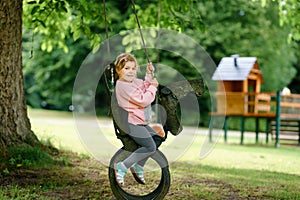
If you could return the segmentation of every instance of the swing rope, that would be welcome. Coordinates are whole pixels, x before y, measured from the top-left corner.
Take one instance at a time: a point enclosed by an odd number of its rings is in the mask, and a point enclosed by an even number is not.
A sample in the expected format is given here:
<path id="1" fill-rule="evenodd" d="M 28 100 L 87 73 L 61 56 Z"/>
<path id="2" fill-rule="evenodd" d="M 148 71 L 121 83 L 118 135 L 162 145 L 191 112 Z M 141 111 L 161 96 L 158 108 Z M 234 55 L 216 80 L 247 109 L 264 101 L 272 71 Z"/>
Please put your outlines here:
<path id="1" fill-rule="evenodd" d="M 140 35 L 142 41 L 143 47 L 146 57 L 148 63 L 150 63 L 150 62 L 144 39 L 141 28 L 140 23 L 136 10 L 134 0 L 131 0 L 135 16 L 137 22 Z M 107 19 L 106 4 L 105 0 L 103 0 L 104 8 L 104 15 L 105 23 L 106 35 L 107 45 L 108 57 L 110 60 L 110 47 L 108 39 L 108 26 Z M 165 133 L 161 125 L 156 125 L 158 124 L 152 126 L 152 128 L 163 138 L 165 137 Z M 112 80 L 111 81 L 112 85 L 114 85 L 114 66 L 113 68 L 110 64 L 109 68 L 111 71 Z M 110 89 L 106 75 L 106 73 L 104 73 L 105 80 L 107 89 L 108 90 L 110 94 L 112 94 L 112 90 Z M 158 19 L 160 19 L 161 9 L 161 3 L 159 4 Z M 156 107 L 156 117 L 156 121 L 158 121 L 158 107 Z M 158 100 L 159 99 L 156 99 L 156 105 Z M 114 124 L 115 128 L 115 132 L 116 131 L 116 127 Z"/>
<path id="2" fill-rule="evenodd" d="M 104 8 L 104 13 L 105 27 L 106 33 L 107 47 L 108 58 L 110 61 L 110 46 L 108 38 L 108 28 L 107 15 L 106 8 L 106 4 L 105 0 L 103 0 Z"/>
<path id="3" fill-rule="evenodd" d="M 156 98 L 156 123 L 152 125 L 152 128 L 163 138 L 165 138 L 165 134 L 166 135 L 162 126 L 158 122 L 158 98 Z M 134 12 L 138 26 L 138 27 L 140 34 L 142 40 L 143 46 L 148 63 L 150 63 L 149 58 L 143 36 L 139 20 L 136 10 L 134 2 L 134 0 L 131 0 Z M 158 19 L 159 19 L 158 23 L 159 23 L 161 15 L 161 2 L 159 1 Z M 158 58 L 159 60 L 159 56 L 158 54 Z"/>
<path id="4" fill-rule="evenodd" d="M 131 0 L 133 9 L 135 16 L 138 26 L 138 27 L 142 41 L 143 47 L 146 57 L 148 63 L 150 63 L 149 57 L 148 54 L 145 43 L 141 28 L 138 16 L 136 10 L 134 0 Z"/>
<path id="5" fill-rule="evenodd" d="M 160 26 L 161 10 L 161 1 L 159 0 L 158 13 L 158 32 L 157 41 L 159 42 L 157 42 L 159 45 L 160 41 Z M 158 123 L 160 119 L 159 116 L 160 112 L 159 111 L 158 103 L 159 105 L 158 100 L 158 98 L 156 98 L 155 103 L 155 122 Z M 161 62 L 160 61 L 160 50 L 161 49 L 157 48 L 158 51 L 157 56 L 157 63 Z M 156 68 L 156 72 L 157 70 L 159 68 Z"/>
<path id="6" fill-rule="evenodd" d="M 110 45 L 108 37 L 108 28 L 107 15 L 106 6 L 106 2 L 107 1 L 103 0 L 104 10 L 104 17 L 105 25 L 106 35 L 107 53 L 109 62 L 110 64 Z M 111 73 L 111 87 L 109 86 L 109 85 L 106 74 L 104 71 L 104 77 L 107 91 L 110 95 L 112 92 L 114 90 L 110 88 L 113 87 L 111 88 L 115 87 L 114 86 L 114 69 L 109 63 L 108 67 L 109 65 L 108 70 L 109 68 Z"/>
<path id="7" fill-rule="evenodd" d="M 132 5 L 135 16 L 138 26 L 138 28 L 142 42 L 143 47 L 146 57 L 148 63 L 150 63 L 150 62 L 147 50 L 144 39 L 143 34 L 142 32 L 140 23 L 135 6 L 134 0 L 131 0 Z M 104 9 L 104 13 L 105 27 L 106 32 L 107 50 L 108 58 L 110 61 L 110 46 L 108 38 L 108 28 L 107 15 L 106 2 L 107 1 L 103 0 Z M 114 71 L 113 67 L 110 66 L 109 68 L 111 71 L 111 85 L 114 85 Z M 105 83 L 106 81 L 106 86 L 108 91 L 111 92 L 111 89 L 110 89 L 106 74 L 104 72 Z"/>

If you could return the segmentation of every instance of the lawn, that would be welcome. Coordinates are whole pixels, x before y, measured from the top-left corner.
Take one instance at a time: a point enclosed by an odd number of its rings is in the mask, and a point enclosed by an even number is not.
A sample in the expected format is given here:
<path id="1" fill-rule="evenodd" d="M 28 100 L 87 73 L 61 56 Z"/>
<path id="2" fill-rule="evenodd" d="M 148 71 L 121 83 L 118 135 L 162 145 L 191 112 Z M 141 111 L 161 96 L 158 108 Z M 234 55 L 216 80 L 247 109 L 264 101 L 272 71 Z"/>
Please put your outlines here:
<path id="1" fill-rule="evenodd" d="M 200 151 L 206 148 L 206 129 L 200 129 L 196 131 L 188 127 L 179 137 L 179 143 L 175 137 L 170 136 L 162 148 L 169 160 L 172 180 L 171 187 L 165 199 L 300 199 L 300 148 L 295 146 L 282 146 L 276 149 L 272 143 L 267 145 L 262 142 L 255 146 L 253 138 L 246 138 L 245 145 L 239 145 L 239 137 L 228 135 L 231 143 L 225 144 L 221 139 L 213 146 L 205 157 L 200 157 Z M 88 153 L 92 149 L 84 143 L 75 125 L 72 113 L 29 109 L 29 114 L 33 130 L 41 140 L 49 141 L 63 152 L 57 156 L 66 164 L 43 168 L 19 168 L 15 171 L 0 173 L 1 186 L 0 193 L 1 199 L 114 199 L 108 183 L 106 160 L 116 151 L 105 152 L 105 145 L 96 147 L 100 153 L 92 156 Z M 116 139 L 109 118 L 97 119 L 104 136 L 117 150 L 122 144 Z M 84 130 L 91 133 L 96 128 L 88 123 Z M 180 144 L 186 144 L 185 148 L 180 148 Z M 98 158 L 106 157 L 102 160 Z"/>

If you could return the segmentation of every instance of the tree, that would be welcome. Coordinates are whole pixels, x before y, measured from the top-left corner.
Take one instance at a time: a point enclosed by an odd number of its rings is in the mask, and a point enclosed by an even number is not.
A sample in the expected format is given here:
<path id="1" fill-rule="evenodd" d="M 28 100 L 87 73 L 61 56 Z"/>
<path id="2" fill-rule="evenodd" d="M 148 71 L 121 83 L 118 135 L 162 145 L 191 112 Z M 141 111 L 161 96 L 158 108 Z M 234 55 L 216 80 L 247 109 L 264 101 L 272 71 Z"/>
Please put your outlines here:
<path id="1" fill-rule="evenodd" d="M 1 23 L 0 28 L 0 84 L 1 91 L 0 96 L 0 113 L 1 117 L 0 128 L 0 152 L 4 152 L 5 148 L 9 146 L 24 143 L 32 145 L 38 143 L 38 139 L 31 130 L 30 123 L 28 118 L 23 87 L 22 62 L 21 54 L 22 34 L 22 0 L 1 0 L 0 7 L 0 19 Z"/>
<path id="2" fill-rule="evenodd" d="M 75 41 L 84 35 L 89 39 L 90 43 L 94 50 L 99 47 L 103 34 L 100 34 L 103 29 L 99 28 L 100 26 L 104 27 L 103 12 L 103 5 L 97 0 L 90 1 L 80 0 L 63 0 L 59 1 L 53 0 L 1 0 L 0 7 L 0 85 L 1 89 L 0 98 L 0 112 L 1 116 L 0 131 L 0 153 L 3 153 L 6 147 L 18 144 L 25 144 L 34 145 L 39 143 L 38 139 L 31 129 L 30 122 L 28 118 L 23 87 L 22 60 L 22 17 L 23 9 L 26 17 L 25 24 L 35 33 L 40 33 L 43 37 L 41 48 L 49 52 L 56 46 L 63 49 L 68 53 L 68 48 L 65 42 L 65 38 L 72 36 Z M 128 1 L 123 1 L 115 2 L 110 1 L 111 5 L 124 4 L 128 7 Z M 177 15 L 177 19 L 184 17 L 181 12 L 172 12 Z M 194 2 L 191 0 L 179 1 L 182 6 L 187 2 Z M 115 15 L 113 13 L 108 20 L 114 20 Z M 179 20 L 173 22 L 175 25 Z M 140 1 L 141 6 L 144 1 Z M 175 5 L 179 8 L 179 4 Z"/>
<path id="3" fill-rule="evenodd" d="M 96 1 L 77 1 L 25 0 L 24 6 L 24 21 L 23 25 L 24 31 L 23 41 L 25 86 L 28 104 L 36 107 L 45 106 L 52 109 L 67 109 L 71 102 L 73 85 L 78 69 L 85 57 L 93 47 L 94 51 L 99 47 L 100 41 L 105 40 L 105 28 L 102 2 Z M 189 27 L 199 29 L 201 26 L 201 21 L 192 0 L 174 2 L 170 5 L 168 0 L 158 0 L 141 4 L 142 1 L 136 1 L 136 7 L 142 27 L 157 27 L 159 23 L 161 27 L 181 31 Z M 130 1 L 106 1 L 107 13 L 106 13 L 109 24 L 109 37 L 118 34 L 122 30 L 137 28 L 136 20 Z M 101 83 L 97 95 L 105 95 L 105 90 Z M 144 53 L 142 50 L 140 55 L 136 52 L 137 58 L 144 58 Z M 127 47 L 132 47 L 136 44 L 128 43 Z M 107 101 L 98 106 L 107 106 Z M 29 53 L 33 50 L 33 58 Z M 173 60 L 175 67 L 176 59 L 168 59 Z M 52 31 L 56 26 L 58 30 Z M 159 13 L 160 11 L 160 20 L 158 17 Z M 141 45 L 138 41 L 137 45 Z"/>
<path id="4" fill-rule="evenodd" d="M 297 64 L 295 66 L 297 70 L 297 74 L 296 75 L 293 79 L 292 81 L 288 86 L 288 88 L 290 88 L 292 93 L 295 93 L 300 94 L 300 60 L 299 58 Z M 300 57 L 300 40 L 298 43 L 298 58 Z"/>
<path id="5" fill-rule="evenodd" d="M 217 64 L 222 57 L 229 56 L 233 54 L 240 54 L 240 56 L 256 56 L 263 72 L 264 82 L 262 86 L 262 91 L 275 91 L 280 90 L 289 84 L 296 73 L 296 71 L 293 65 L 297 60 L 297 51 L 293 42 L 288 43 L 287 38 L 289 31 L 286 26 L 282 27 L 279 24 L 278 6 L 276 2 L 272 2 L 263 7 L 260 6 L 260 2 L 238 0 L 234 1 L 227 0 L 219 1 L 207 1 L 201 2 L 199 7 L 201 11 L 203 20 L 207 25 L 206 32 L 196 36 L 200 42 L 207 50 Z"/>
<path id="6" fill-rule="evenodd" d="M 289 40 L 293 39 L 299 41 L 300 39 L 300 28 L 299 30 L 300 24 L 300 1 L 298 0 L 277 0 L 277 2 L 279 9 L 278 9 L 280 17 L 280 24 L 282 27 L 285 23 L 285 25 L 289 25 L 289 36 L 288 34 Z M 269 3 L 267 0 L 261 0 L 261 4 L 263 8 L 264 7 Z M 256 1 L 258 0 L 254 0 L 252 1 Z"/>
<path id="7" fill-rule="evenodd" d="M 140 0 L 136 0 L 136 6 L 142 27 L 160 27 L 180 31 L 199 41 L 199 44 L 203 46 L 217 63 L 222 57 L 237 53 L 243 56 L 257 56 L 263 72 L 265 82 L 262 89 L 266 91 L 274 91 L 280 89 L 288 84 L 295 73 L 293 66 L 296 59 L 293 41 L 289 45 L 286 39 L 290 31 L 284 23 L 284 28 L 279 26 L 278 4 L 275 0 L 262 7 L 260 1 L 201 1 L 161 0 L 144 2 Z M 103 4 L 98 1 L 89 1 L 87 6 L 85 0 L 64 0 L 60 1 L 46 0 L 24 0 L 24 26 L 30 35 L 34 34 L 34 45 L 40 44 L 39 48 L 35 46 L 33 59 L 25 57 L 24 68 L 25 73 L 30 78 L 34 77 L 34 84 L 27 91 L 40 93 L 44 101 L 55 106 L 71 98 L 72 84 L 78 68 L 71 59 L 77 57 L 78 52 L 82 53 L 83 48 L 75 49 L 79 42 L 90 43 L 96 50 L 98 42 L 105 39 L 105 27 L 103 17 Z M 122 30 L 137 28 L 137 24 L 130 1 L 107 1 L 107 15 L 109 23 L 109 36 L 117 34 Z M 188 67 L 185 61 L 175 56 L 161 51 L 158 56 L 163 64 L 174 67 L 189 78 L 194 78 L 195 72 L 191 71 L 192 67 Z M 150 60 L 156 61 L 157 52 L 150 52 Z M 128 42 L 127 46 L 142 45 L 131 38 L 132 43 Z M 138 58 L 144 59 L 144 51 L 135 52 Z M 184 52 L 195 53 L 193 48 L 186 48 Z M 53 56 L 60 61 L 64 57 L 65 63 L 54 61 Z M 100 105 L 100 110 L 107 106 L 106 102 Z M 65 77 L 69 80 L 63 79 L 55 80 L 58 77 Z M 96 93 L 102 96 L 104 89 Z M 27 56 L 32 44 L 29 40 L 29 48 Z M 50 31 L 57 27 L 59 31 Z M 63 82 L 63 91 L 59 84 Z M 27 99 L 35 97 L 31 94 Z M 76 42 L 71 41 L 72 36 Z M 65 93 L 60 94 L 61 90 Z"/>
<path id="8" fill-rule="evenodd" d="M 79 39 L 75 42 L 70 38 L 65 38 L 65 43 L 68 47 L 68 53 L 65 53 L 63 48 L 53 47 L 53 51 L 49 52 L 42 51 L 38 44 L 41 40 L 41 36 L 36 34 L 34 37 L 34 44 L 30 39 L 28 40 L 23 35 L 23 68 L 26 98 L 27 104 L 34 108 L 40 108 L 60 110 L 69 110 L 69 107 L 72 103 L 72 90 L 77 72 L 82 62 L 91 50 L 88 40 Z M 30 49 L 34 49 L 32 53 Z"/>

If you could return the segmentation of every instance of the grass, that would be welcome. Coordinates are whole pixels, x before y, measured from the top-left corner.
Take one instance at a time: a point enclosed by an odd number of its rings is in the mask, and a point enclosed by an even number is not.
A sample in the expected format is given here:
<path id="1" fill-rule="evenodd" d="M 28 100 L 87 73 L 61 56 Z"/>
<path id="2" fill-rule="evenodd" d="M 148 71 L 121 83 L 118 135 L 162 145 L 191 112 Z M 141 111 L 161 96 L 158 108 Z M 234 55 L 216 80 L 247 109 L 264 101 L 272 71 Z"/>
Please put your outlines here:
<path id="1" fill-rule="evenodd" d="M 223 168 L 206 165 L 193 165 L 181 163 L 174 166 L 174 170 L 172 171 L 174 175 L 173 179 L 177 179 L 176 182 L 180 182 L 178 186 L 178 191 L 185 187 L 187 191 L 186 194 L 191 194 L 190 199 L 199 199 L 203 198 L 208 199 L 300 199 L 299 188 L 300 190 L 299 182 L 299 176 L 288 174 L 268 171 L 266 170 L 241 169 L 235 168 Z M 179 175 L 184 170 L 185 170 L 185 176 Z M 187 181 L 189 176 L 193 180 Z M 197 176 L 192 175 L 197 173 Z M 188 167 L 189 171 L 186 171 Z"/>
<path id="2" fill-rule="evenodd" d="M 245 145 L 239 145 L 239 137 L 229 132 L 229 144 L 224 144 L 221 137 L 205 157 L 199 158 L 200 151 L 206 148 L 205 135 L 201 134 L 193 135 L 193 131 L 188 129 L 179 136 L 180 142 L 176 143 L 176 138 L 170 136 L 162 148 L 166 150 L 166 154 L 170 162 L 170 168 L 172 180 L 172 185 L 165 199 L 296 199 L 300 199 L 300 158 L 300 148 L 295 146 L 283 146 L 274 149 L 274 143 L 264 144 L 264 138 L 260 138 L 259 144 L 254 144 L 255 139 L 251 137 L 245 137 Z M 21 166 L 5 172 L 5 167 L 0 174 L 0 199 L 112 199 L 113 195 L 110 188 L 107 176 L 107 167 L 103 163 L 89 155 L 77 132 L 75 124 L 71 113 L 58 112 L 54 111 L 30 110 L 29 113 L 33 129 L 39 138 L 45 141 L 48 141 L 61 150 L 58 155 L 52 155 L 53 163 L 46 161 L 47 166 L 41 165 L 34 167 L 25 163 L 32 164 L 40 158 L 49 157 L 40 155 L 37 150 L 27 153 L 35 155 L 34 159 L 27 161 Z M 101 125 L 105 126 L 102 130 L 110 142 L 120 148 L 121 144 L 115 137 L 112 129 L 107 125 L 112 122 L 108 119 L 99 119 Z M 176 152 L 181 150 L 179 145 L 184 143 L 186 140 L 188 144 L 180 156 L 174 157 L 168 154 L 168 150 L 165 146 L 171 145 L 169 150 Z M 22 163 L 28 156 L 18 158 L 20 160 L 14 164 Z M 88 126 L 84 129 L 88 132 L 95 128 Z M 15 158 L 24 153 L 17 152 L 14 157 Z M 200 133 L 208 131 L 204 128 Z M 99 150 L 105 151 L 100 145 Z"/>

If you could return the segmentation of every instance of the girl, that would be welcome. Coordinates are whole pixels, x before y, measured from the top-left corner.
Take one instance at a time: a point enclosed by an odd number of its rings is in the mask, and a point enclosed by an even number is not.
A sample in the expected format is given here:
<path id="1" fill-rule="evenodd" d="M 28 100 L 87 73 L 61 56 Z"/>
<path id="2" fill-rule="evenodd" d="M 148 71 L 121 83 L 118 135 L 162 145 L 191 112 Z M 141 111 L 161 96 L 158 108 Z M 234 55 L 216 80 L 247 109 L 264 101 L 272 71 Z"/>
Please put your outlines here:
<path id="1" fill-rule="evenodd" d="M 154 101 L 158 85 L 157 80 L 152 76 L 154 69 L 152 63 L 148 63 L 146 72 L 145 81 L 136 77 L 138 68 L 137 61 L 133 55 L 127 53 L 123 53 L 117 57 L 115 62 L 116 72 L 118 77 L 115 88 L 116 96 L 119 106 L 126 110 L 128 113 L 128 120 L 130 132 L 129 134 L 135 142 L 141 146 L 127 158 L 121 162 L 116 163 L 114 167 L 117 181 L 120 186 L 124 186 L 124 178 L 129 167 L 138 182 L 142 184 L 145 184 L 143 172 L 143 167 L 148 157 L 155 153 L 156 149 L 156 145 L 152 137 L 153 135 L 157 134 L 152 128 L 148 126 L 150 115 L 149 109 L 153 101 Z"/>

